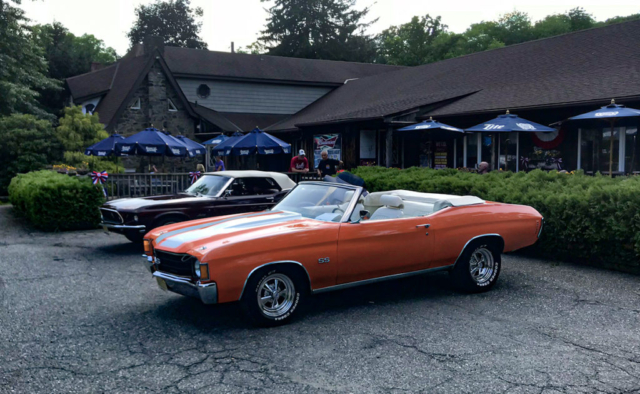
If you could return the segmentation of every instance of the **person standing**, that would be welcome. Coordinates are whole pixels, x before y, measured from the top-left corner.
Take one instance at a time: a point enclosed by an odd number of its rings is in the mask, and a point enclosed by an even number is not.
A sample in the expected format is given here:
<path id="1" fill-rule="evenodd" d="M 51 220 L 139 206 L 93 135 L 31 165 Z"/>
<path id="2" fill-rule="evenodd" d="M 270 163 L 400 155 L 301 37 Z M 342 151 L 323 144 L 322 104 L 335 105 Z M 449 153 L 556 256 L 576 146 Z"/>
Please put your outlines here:
<path id="1" fill-rule="evenodd" d="M 196 171 L 200 171 L 198 172 L 204 173 L 205 171 L 204 165 L 200 163 L 201 164 L 197 164 Z"/>
<path id="2" fill-rule="evenodd" d="M 297 173 L 309 173 L 309 166 L 308 161 L 306 157 L 304 149 L 300 149 L 298 156 L 293 157 L 290 164 L 290 172 Z"/>
<path id="3" fill-rule="evenodd" d="M 225 166 L 221 156 L 216 156 L 215 158 L 215 162 L 214 171 L 216 172 L 221 171 L 225 171 Z"/>
<path id="4" fill-rule="evenodd" d="M 321 152 L 321 161 L 318 163 L 317 172 L 320 177 L 331 176 L 337 173 L 338 166 L 342 165 L 344 162 L 334 159 L 330 159 L 326 150 Z"/>

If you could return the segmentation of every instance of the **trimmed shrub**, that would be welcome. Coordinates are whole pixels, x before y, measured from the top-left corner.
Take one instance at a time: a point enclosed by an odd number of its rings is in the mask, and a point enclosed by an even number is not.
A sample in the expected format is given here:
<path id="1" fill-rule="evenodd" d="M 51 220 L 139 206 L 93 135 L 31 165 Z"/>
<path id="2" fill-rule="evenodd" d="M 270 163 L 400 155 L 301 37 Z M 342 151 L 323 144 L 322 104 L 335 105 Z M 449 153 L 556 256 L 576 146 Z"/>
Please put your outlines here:
<path id="1" fill-rule="evenodd" d="M 377 167 L 359 167 L 352 172 L 365 180 L 369 191 L 404 189 L 422 192 L 473 195 L 491 201 L 528 205 L 538 210 L 545 217 L 545 226 L 540 241 L 531 249 L 539 254 L 555 258 L 582 262 L 630 272 L 640 272 L 640 177 L 623 177 L 611 178 L 599 175 L 587 176 L 580 171 L 575 174 L 563 174 L 556 171 L 546 172 L 537 170 L 527 173 L 497 172 L 481 175 L 451 169 L 439 170 L 412 168 L 402 170 Z"/>
<path id="2" fill-rule="evenodd" d="M 101 190 L 92 184 L 90 178 L 77 178 L 51 171 L 38 171 L 25 174 L 20 174 L 13 178 L 9 186 L 10 201 L 18 213 L 23 216 L 36 227 L 47 231 L 70 230 L 90 228 L 95 228 L 100 222 L 99 208 L 104 202 L 104 196 Z"/>

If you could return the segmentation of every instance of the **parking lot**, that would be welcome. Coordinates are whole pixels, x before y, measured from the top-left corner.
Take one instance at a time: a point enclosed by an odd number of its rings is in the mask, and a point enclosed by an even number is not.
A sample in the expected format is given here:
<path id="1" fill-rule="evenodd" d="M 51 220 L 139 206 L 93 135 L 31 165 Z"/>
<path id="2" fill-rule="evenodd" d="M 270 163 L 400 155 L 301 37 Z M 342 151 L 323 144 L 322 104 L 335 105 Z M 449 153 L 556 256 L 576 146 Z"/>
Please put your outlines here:
<path id="1" fill-rule="evenodd" d="M 304 314 L 291 325 L 261 330 L 247 325 L 236 304 L 205 306 L 196 301 L 160 291 L 142 264 L 141 248 L 120 236 L 95 231 L 46 233 L 31 230 L 13 215 L 10 206 L 0 208 L 0 393 L 69 392 L 172 392 L 393 393 L 412 392 L 435 393 L 640 393 L 640 277 L 577 265 L 506 255 L 498 286 L 487 294 L 465 295 L 451 291 L 446 273 L 372 285 L 312 297 Z"/>

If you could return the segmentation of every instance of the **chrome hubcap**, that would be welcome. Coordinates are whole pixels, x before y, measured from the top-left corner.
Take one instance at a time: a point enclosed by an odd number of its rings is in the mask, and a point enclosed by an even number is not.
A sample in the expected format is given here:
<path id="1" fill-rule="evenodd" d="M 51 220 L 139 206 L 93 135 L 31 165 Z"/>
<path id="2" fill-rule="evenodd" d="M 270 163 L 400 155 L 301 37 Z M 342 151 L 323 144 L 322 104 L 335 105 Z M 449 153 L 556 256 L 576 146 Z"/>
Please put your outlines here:
<path id="1" fill-rule="evenodd" d="M 483 247 L 477 249 L 472 253 L 469 266 L 471 275 L 475 282 L 480 285 L 488 283 L 493 276 L 496 266 L 495 261 L 491 252 L 491 251 Z"/>
<path id="2" fill-rule="evenodd" d="M 295 288 L 290 278 L 283 274 L 275 273 L 264 278 L 259 284 L 257 297 L 258 303 L 263 314 L 269 317 L 278 317 L 287 313 L 293 305 L 295 294 Z"/>

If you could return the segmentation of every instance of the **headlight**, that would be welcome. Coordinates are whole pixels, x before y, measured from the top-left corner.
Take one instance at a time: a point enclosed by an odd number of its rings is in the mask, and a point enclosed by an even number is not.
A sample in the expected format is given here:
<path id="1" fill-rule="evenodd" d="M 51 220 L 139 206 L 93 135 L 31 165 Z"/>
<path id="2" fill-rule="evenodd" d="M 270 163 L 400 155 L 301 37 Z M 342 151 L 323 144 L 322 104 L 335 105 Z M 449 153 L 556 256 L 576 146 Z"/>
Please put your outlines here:
<path id="1" fill-rule="evenodd" d="M 133 218 L 134 220 L 135 221 L 137 222 L 138 220 L 138 216 L 136 215 L 135 214 Z"/>
<path id="2" fill-rule="evenodd" d="M 201 272 L 200 261 L 197 259 L 195 259 L 194 266 L 195 275 L 199 278 L 201 278 Z"/>

